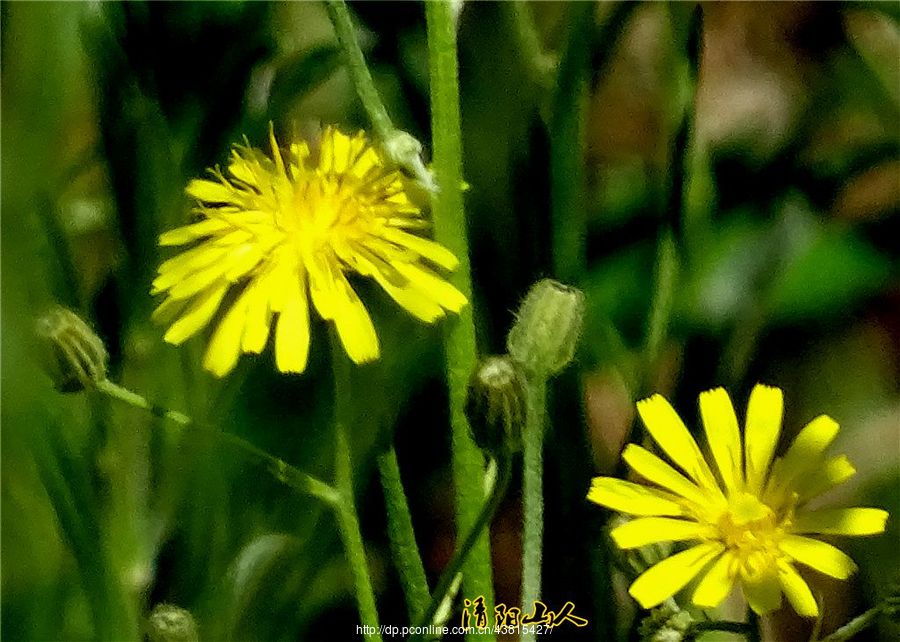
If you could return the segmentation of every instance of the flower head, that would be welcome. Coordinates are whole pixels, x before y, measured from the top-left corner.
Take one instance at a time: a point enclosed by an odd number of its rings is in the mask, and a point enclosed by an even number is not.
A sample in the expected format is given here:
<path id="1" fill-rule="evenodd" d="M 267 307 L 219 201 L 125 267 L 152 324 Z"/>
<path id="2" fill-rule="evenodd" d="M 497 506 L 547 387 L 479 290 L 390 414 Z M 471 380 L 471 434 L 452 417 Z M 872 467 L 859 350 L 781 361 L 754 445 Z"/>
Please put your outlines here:
<path id="1" fill-rule="evenodd" d="M 166 295 L 153 318 L 169 326 L 164 339 L 178 345 L 208 325 L 219 310 L 223 309 L 205 352 L 204 368 L 221 377 L 233 369 L 241 353 L 259 353 L 265 348 L 273 322 L 276 365 L 281 372 L 302 372 L 306 368 L 310 339 L 309 299 L 321 317 L 332 322 L 347 353 L 354 362 L 363 363 L 379 358 L 379 343 L 371 318 L 347 277 L 352 273 L 374 279 L 387 294 L 414 316 L 430 324 L 443 316 L 446 310 L 457 312 L 468 302 L 464 296 L 434 271 L 430 264 L 452 271 L 459 262 L 449 250 L 415 233 L 429 226 L 408 196 L 405 179 L 371 146 L 362 132 L 350 137 L 328 126 L 315 155 L 305 142 L 293 142 L 284 156 L 270 130 L 271 157 L 247 145 L 235 146 L 225 174 L 213 170 L 214 180 L 193 179 L 185 191 L 198 202 L 196 222 L 161 234 L 161 246 L 193 246 L 161 264 L 151 292 Z"/>
<path id="2" fill-rule="evenodd" d="M 808 510 L 809 500 L 848 479 L 856 472 L 845 456 L 826 457 L 825 451 L 839 431 L 836 421 L 822 414 L 805 426 L 782 457 L 774 457 L 781 429 L 783 398 L 781 389 L 757 385 L 750 395 L 743 441 L 729 395 L 721 388 L 702 393 L 698 402 L 713 465 L 708 464 L 698 445 L 669 403 L 659 394 L 637 403 L 638 411 L 651 436 L 679 470 L 640 446 L 631 444 L 624 450 L 623 459 L 652 486 L 608 477 L 595 478 L 587 498 L 599 504 L 638 517 L 612 531 L 613 540 L 623 550 L 665 541 L 696 541 L 694 545 L 654 565 L 635 580 L 628 591 L 645 608 L 652 608 L 676 593 L 697 576 L 703 575 L 691 597 L 696 606 L 717 607 L 737 582 L 752 609 L 762 615 L 781 606 L 782 592 L 800 615 L 815 617 L 819 611 L 809 587 L 795 567 L 796 562 L 838 579 L 846 579 L 857 569 L 853 561 L 836 547 L 807 535 L 869 535 L 883 532 L 888 515 L 883 509 L 865 508 Z"/>

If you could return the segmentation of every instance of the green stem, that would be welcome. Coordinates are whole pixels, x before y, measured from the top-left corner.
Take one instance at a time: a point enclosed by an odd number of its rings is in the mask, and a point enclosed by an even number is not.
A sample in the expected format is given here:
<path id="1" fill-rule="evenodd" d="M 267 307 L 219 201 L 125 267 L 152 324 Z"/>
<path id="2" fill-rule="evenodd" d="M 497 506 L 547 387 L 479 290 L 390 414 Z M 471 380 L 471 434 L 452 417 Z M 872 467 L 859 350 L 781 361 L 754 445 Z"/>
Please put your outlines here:
<path id="1" fill-rule="evenodd" d="M 748 642 L 761 642 L 762 633 L 761 628 L 761 623 L 759 615 L 752 609 L 748 607 L 747 612 L 747 630 L 746 635 Z"/>
<path id="2" fill-rule="evenodd" d="M 645 377 L 649 375 L 654 369 L 659 357 L 660 350 L 666 336 L 673 309 L 678 268 L 677 252 L 674 239 L 670 230 L 666 229 L 662 234 L 658 247 L 653 289 L 648 318 L 643 357 Z"/>
<path id="3" fill-rule="evenodd" d="M 433 149 L 433 165 L 441 191 L 432 195 L 432 208 L 435 240 L 453 252 L 461 262 L 449 279 L 471 302 L 472 292 L 468 243 L 462 191 L 463 184 L 456 29 L 451 3 L 439 0 L 427 0 L 426 16 L 429 59 Z M 473 311 L 471 305 L 463 309 L 456 320 L 447 325 L 444 340 L 452 438 L 452 463 L 455 483 L 457 529 L 459 533 L 469 532 L 476 522 L 478 510 L 484 499 L 482 483 L 484 472 L 483 455 L 470 436 L 464 410 L 469 375 L 475 368 L 477 356 Z M 483 596 L 489 614 L 494 610 L 494 598 L 489 538 L 486 532 L 476 539 L 463 569 L 465 592 L 473 597 Z M 480 639 L 493 640 L 494 636 L 488 633 Z"/>
<path id="4" fill-rule="evenodd" d="M 505 455 L 502 459 L 497 462 L 499 470 L 497 480 L 490 495 L 483 504 L 471 528 L 449 564 L 442 573 L 436 586 L 428 607 L 416 623 L 416 627 L 426 627 L 432 623 L 435 615 L 453 586 L 456 576 L 464 567 L 467 559 L 473 551 L 482 533 L 489 531 L 489 526 L 493 517 L 500 505 L 510 481 L 512 467 L 509 455 Z M 424 635 L 415 635 L 410 638 L 410 642 L 420 642 L 424 639 Z M 486 613 L 493 614 L 493 607 Z"/>
<path id="5" fill-rule="evenodd" d="M 344 427 L 339 423 L 336 427 L 336 481 L 341 498 L 336 507 L 337 518 L 339 529 L 353 577 L 357 604 L 364 630 L 363 638 L 370 642 L 379 642 L 383 639 L 380 634 L 376 604 L 368 568 L 366 556 L 353 496 L 350 451 Z"/>
<path id="6" fill-rule="evenodd" d="M 502 2 L 499 6 L 511 28 L 515 43 L 525 65 L 530 78 L 539 88 L 548 89 L 553 83 L 553 74 L 556 64 L 553 56 L 545 52 L 540 36 L 535 24 L 530 3 L 521 2 Z"/>
<path id="7" fill-rule="evenodd" d="M 522 613 L 530 613 L 536 601 L 540 599 L 543 531 L 543 443 L 547 384 L 546 380 L 528 382 L 528 392 L 526 421 L 523 432 L 523 501 Z M 534 632 L 522 634 L 522 642 L 534 641 Z"/>
<path id="8" fill-rule="evenodd" d="M 422 145 L 413 136 L 395 127 L 379 94 L 367 65 L 356 35 L 356 31 L 348 8 L 344 0 L 328 0 L 325 5 L 344 55 L 352 82 L 377 136 L 380 140 L 388 157 L 403 168 L 411 175 L 429 192 L 437 192 L 437 187 L 431 172 L 425 165 L 421 157 Z"/>
<path id="9" fill-rule="evenodd" d="M 349 404 L 352 400 L 349 365 L 336 336 L 332 336 L 332 362 L 334 376 L 335 438 L 335 484 L 340 498 L 335 507 L 339 530 L 353 578 L 357 605 L 363 627 L 363 638 L 368 642 L 382 642 L 374 592 L 372 585 L 354 497 L 351 455 L 347 432 Z"/>
<path id="10" fill-rule="evenodd" d="M 574 3 L 569 6 L 571 15 L 569 22 L 570 31 L 559 69 L 553 99 L 549 129 L 550 137 L 552 249 L 554 276 L 564 283 L 578 283 L 586 265 L 586 226 L 585 199 L 584 134 L 586 119 L 590 37 L 594 24 L 594 3 Z"/>
<path id="11" fill-rule="evenodd" d="M 378 466 L 385 499 L 387 518 L 387 528 L 392 551 L 396 563 L 407 604 L 410 622 L 415 622 L 430 602 L 430 594 L 426 576 L 416 539 L 408 504 L 401 477 L 395 448 L 391 446 L 388 451 L 378 457 Z"/>
<path id="12" fill-rule="evenodd" d="M 861 615 L 855 618 L 829 635 L 821 639 L 817 642 L 844 642 L 850 639 L 867 628 L 875 624 L 879 615 L 883 609 L 883 604 L 870 609 Z"/>
<path id="13" fill-rule="evenodd" d="M 98 391 L 112 398 L 183 426 L 191 425 L 193 431 L 201 432 L 230 445 L 234 447 L 250 458 L 262 462 L 277 480 L 297 491 L 315 497 L 329 505 L 335 505 L 338 498 L 337 491 L 327 483 L 305 473 L 234 434 L 199 425 L 186 415 L 180 412 L 166 409 L 151 403 L 143 396 L 108 380 L 104 380 L 97 384 Z"/>
<path id="14" fill-rule="evenodd" d="M 749 638 L 751 635 L 751 625 L 743 622 L 712 620 L 710 621 L 701 621 L 692 623 L 684 637 L 684 642 L 691 642 L 707 632 L 724 632 L 741 634 Z"/>
<path id="15" fill-rule="evenodd" d="M 350 76 L 362 104 L 371 122 L 377 136 L 384 142 L 390 140 L 396 130 L 376 88 L 357 38 L 356 31 L 348 8 L 344 0 L 330 0 L 325 3 L 327 11 L 344 54 Z"/>

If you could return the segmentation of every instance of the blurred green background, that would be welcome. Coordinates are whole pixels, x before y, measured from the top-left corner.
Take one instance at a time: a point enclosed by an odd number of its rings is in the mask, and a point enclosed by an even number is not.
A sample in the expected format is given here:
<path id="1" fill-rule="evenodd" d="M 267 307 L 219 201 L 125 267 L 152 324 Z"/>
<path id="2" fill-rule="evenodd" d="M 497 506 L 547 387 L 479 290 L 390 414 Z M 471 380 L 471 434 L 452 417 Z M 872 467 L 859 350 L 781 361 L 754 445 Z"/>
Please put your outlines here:
<path id="1" fill-rule="evenodd" d="M 611 6 L 544 3 L 529 6 L 548 60 L 558 60 L 585 19 L 589 70 L 577 143 L 559 152 L 551 94 L 521 45 L 508 6 L 465 2 L 459 27 L 465 177 L 479 343 L 485 353 L 500 352 L 518 302 L 532 282 L 547 275 L 575 281 L 587 293 L 588 319 L 576 365 L 556 390 L 547 442 L 545 600 L 550 607 L 572 600 L 591 626 L 554 635 L 567 640 L 628 639 L 631 615 L 620 578 L 609 587 L 593 569 L 603 562 L 604 513 L 584 500 L 591 475 L 609 471 L 634 419 L 633 401 L 656 390 L 668 396 L 691 424 L 698 392 L 726 384 L 741 411 L 753 383 L 765 382 L 785 388 L 787 438 L 818 413 L 829 413 L 843 425 L 835 451 L 846 452 L 860 473 L 830 497 L 835 503 L 882 506 L 894 514 L 884 537 L 845 544 L 862 569 L 850 583 L 815 582 L 825 600 L 826 630 L 873 604 L 900 568 L 900 68 L 899 5 L 843 3 L 646 3 L 612 17 Z M 318 476 L 330 477 L 332 400 L 325 327 L 316 323 L 309 370 L 302 376 L 279 376 L 269 354 L 243 359 L 232 376 L 220 382 L 200 370 L 201 338 L 175 349 L 150 322 L 149 284 L 161 259 L 157 235 L 187 219 L 186 181 L 226 158 L 230 144 L 244 135 L 259 144 L 271 119 L 281 129 L 334 122 L 349 130 L 367 125 L 342 64 L 330 24 L 320 3 L 2 3 L 2 636 L 8 640 L 137 639 L 147 612 L 162 601 L 191 609 L 204 640 L 351 640 L 355 613 L 350 577 L 330 514 L 209 436 L 175 432 L 150 415 L 85 393 L 61 395 L 41 370 L 33 322 L 57 302 L 87 318 L 108 345 L 111 379 L 249 441 Z M 382 362 L 355 370 L 355 386 L 366 395 L 353 431 L 359 503 L 383 624 L 405 624 L 405 608 L 387 545 L 381 491 L 372 473 L 374 454 L 394 437 L 426 566 L 435 579 L 453 551 L 452 490 L 439 328 L 422 327 L 400 313 L 377 288 L 357 284 L 383 339 Z M 400 2 L 352 3 L 375 80 L 396 123 L 429 145 L 428 69 L 422 4 Z M 516 479 L 492 530 L 498 601 L 518 601 L 520 534 L 519 484 Z M 584 231 L 585 269 L 577 275 L 559 275 L 550 237 L 568 227 Z M 554 218 L 549 214 L 559 186 L 550 169 L 569 163 L 584 173 L 581 206 Z M 773 640 L 802 639 L 808 625 L 784 613 L 771 622 Z M 649 321 L 659 254 L 669 256 L 661 319 Z M 896 639 L 900 632 L 884 621 L 867 639 Z M 620 603 L 615 620 L 607 616 L 610 599 Z"/>

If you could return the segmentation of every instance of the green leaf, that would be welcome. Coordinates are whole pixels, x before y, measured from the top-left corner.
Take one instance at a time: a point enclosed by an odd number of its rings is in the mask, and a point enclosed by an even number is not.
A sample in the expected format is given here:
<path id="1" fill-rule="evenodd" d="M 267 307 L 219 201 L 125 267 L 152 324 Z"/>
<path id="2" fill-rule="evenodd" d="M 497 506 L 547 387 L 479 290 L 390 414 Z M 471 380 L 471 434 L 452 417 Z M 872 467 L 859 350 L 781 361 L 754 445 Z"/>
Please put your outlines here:
<path id="1" fill-rule="evenodd" d="M 854 233 L 835 230 L 826 230 L 790 261 L 773 283 L 768 298 L 769 307 L 773 320 L 795 322 L 845 314 L 862 300 L 879 292 L 887 285 L 891 274 L 891 264 L 889 259 L 879 253 L 867 242 Z"/>

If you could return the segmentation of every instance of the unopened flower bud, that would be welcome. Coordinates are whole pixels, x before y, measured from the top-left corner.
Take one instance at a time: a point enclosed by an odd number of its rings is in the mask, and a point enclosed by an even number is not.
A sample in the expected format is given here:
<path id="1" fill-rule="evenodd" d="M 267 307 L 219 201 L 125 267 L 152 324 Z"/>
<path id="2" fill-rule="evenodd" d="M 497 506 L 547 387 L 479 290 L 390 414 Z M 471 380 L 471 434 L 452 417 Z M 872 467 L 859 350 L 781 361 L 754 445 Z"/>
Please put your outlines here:
<path id="1" fill-rule="evenodd" d="M 149 615 L 147 622 L 148 637 L 150 642 L 199 642 L 199 634 L 197 626 L 190 612 L 183 608 L 169 604 L 158 604 Z"/>
<path id="2" fill-rule="evenodd" d="M 580 290 L 549 279 L 543 279 L 532 286 L 521 305 L 517 314 L 517 319 L 507 338 L 508 353 L 524 367 L 529 376 L 548 377 L 557 374 L 573 359 L 582 328 L 584 313 L 584 295 Z"/>
<path id="3" fill-rule="evenodd" d="M 429 192 L 437 192 L 437 187 L 432 172 L 427 168 L 422 158 L 423 147 L 420 141 L 410 134 L 401 130 L 395 130 L 383 143 L 383 148 L 386 155 L 392 162 L 402 168 L 411 176 L 416 179 L 422 188 Z"/>
<path id="4" fill-rule="evenodd" d="M 679 608 L 673 601 L 652 610 L 649 616 L 643 619 L 638 630 L 641 642 L 683 642 L 693 622 L 692 616 L 686 611 Z"/>
<path id="5" fill-rule="evenodd" d="M 106 378 L 108 354 L 102 341 L 86 322 L 73 312 L 58 305 L 37 321 L 35 328 L 37 334 L 42 343 L 43 360 L 45 369 L 58 390 L 62 392 L 75 392 L 94 387 Z"/>
<path id="6" fill-rule="evenodd" d="M 518 365 L 507 356 L 491 356 L 482 360 L 476 368 L 469 380 L 465 410 L 475 442 L 479 447 L 492 453 L 515 452 L 521 449 L 521 432 L 525 419 L 527 401 L 524 377 Z"/>

